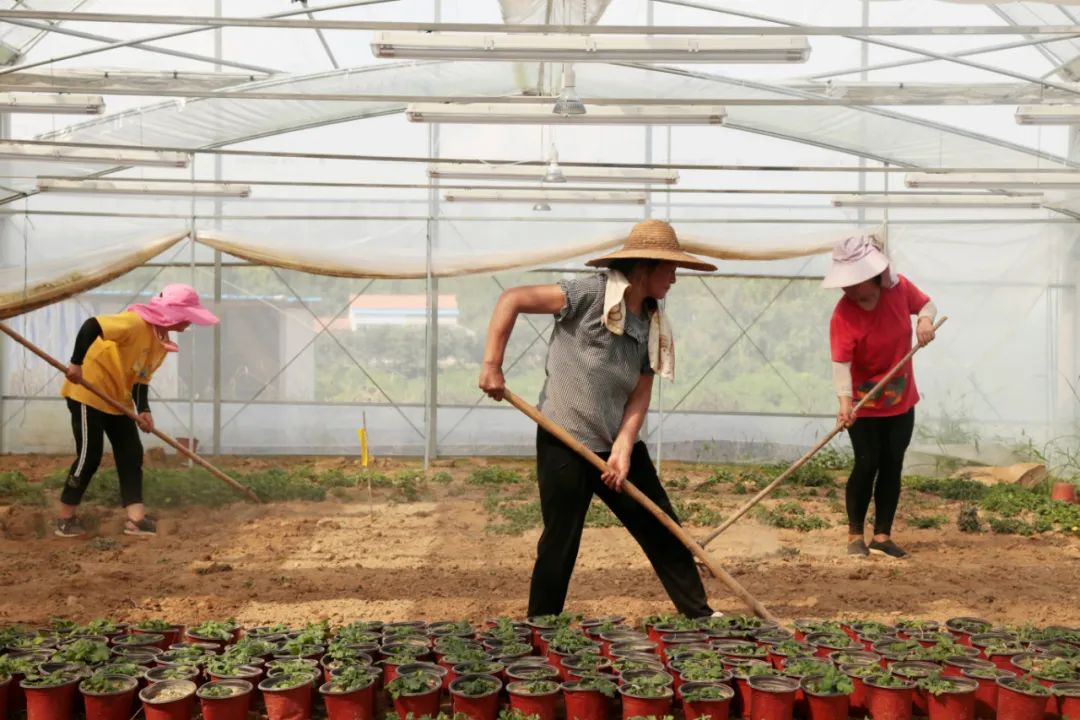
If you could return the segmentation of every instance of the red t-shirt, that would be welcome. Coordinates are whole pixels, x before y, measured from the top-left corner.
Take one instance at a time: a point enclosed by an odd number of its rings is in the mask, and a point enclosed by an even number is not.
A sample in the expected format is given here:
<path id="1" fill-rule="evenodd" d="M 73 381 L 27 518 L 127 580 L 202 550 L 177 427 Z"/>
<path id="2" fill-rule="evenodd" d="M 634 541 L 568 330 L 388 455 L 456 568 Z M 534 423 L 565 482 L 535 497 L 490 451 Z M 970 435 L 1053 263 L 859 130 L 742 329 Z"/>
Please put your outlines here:
<path id="1" fill-rule="evenodd" d="M 853 401 L 857 403 L 894 366 L 912 349 L 912 330 L 911 315 L 917 314 L 930 299 L 905 277 L 901 275 L 893 288 L 882 287 L 879 301 L 873 310 L 866 311 L 845 296 L 836 305 L 830 323 L 831 356 L 834 362 L 851 363 Z M 878 397 L 867 402 L 859 412 L 862 417 L 880 417 L 904 414 L 914 406 L 919 398 L 910 360 L 882 390 Z"/>

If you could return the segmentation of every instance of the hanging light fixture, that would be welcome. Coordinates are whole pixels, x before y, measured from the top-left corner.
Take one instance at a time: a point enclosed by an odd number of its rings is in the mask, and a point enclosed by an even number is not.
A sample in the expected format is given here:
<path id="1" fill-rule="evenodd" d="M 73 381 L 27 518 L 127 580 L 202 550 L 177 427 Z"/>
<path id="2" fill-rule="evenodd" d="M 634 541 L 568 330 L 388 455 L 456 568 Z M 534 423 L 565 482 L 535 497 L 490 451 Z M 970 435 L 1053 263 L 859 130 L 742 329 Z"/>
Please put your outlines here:
<path id="1" fill-rule="evenodd" d="M 551 211 L 551 207 L 548 203 L 544 202 L 538 202 L 532 206 L 532 211 L 545 212 Z"/>
<path id="2" fill-rule="evenodd" d="M 576 91 L 576 80 L 574 70 L 570 64 L 563 64 L 563 87 L 553 107 L 552 112 L 559 115 L 586 115 L 586 109 Z"/>
<path id="3" fill-rule="evenodd" d="M 543 183 L 566 183 L 567 179 L 558 164 L 558 152 L 553 142 L 550 148 L 548 159 L 549 161 L 546 172 L 542 179 Z"/>
<path id="4" fill-rule="evenodd" d="M 409 103 L 404 114 L 410 122 L 515 125 L 625 125 L 636 126 L 659 125 L 721 125 L 727 113 L 722 105 L 701 106 L 697 105 L 597 105 L 590 108 L 588 114 L 568 115 L 550 112 L 542 105 L 511 103 L 432 103 Z"/>

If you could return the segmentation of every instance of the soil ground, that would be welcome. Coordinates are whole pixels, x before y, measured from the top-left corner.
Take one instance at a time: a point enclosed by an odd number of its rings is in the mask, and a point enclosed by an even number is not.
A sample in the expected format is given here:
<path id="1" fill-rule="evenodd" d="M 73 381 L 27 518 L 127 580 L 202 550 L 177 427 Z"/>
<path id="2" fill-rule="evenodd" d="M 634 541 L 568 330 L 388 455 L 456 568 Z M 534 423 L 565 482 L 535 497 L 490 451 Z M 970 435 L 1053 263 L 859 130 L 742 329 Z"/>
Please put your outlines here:
<path id="1" fill-rule="evenodd" d="M 0 622 L 40 623 L 55 615 L 85 621 L 102 615 L 129 621 L 157 616 L 184 623 L 235 616 L 242 624 L 303 623 L 326 617 L 336 623 L 360 619 L 481 619 L 497 615 L 524 616 L 538 527 L 513 537 L 486 532 L 490 519 L 483 500 L 490 490 L 460 480 L 488 460 L 439 461 L 455 481 L 426 487 L 418 502 L 403 502 L 387 490 L 377 490 L 371 507 L 363 488 L 323 502 L 247 503 L 157 511 L 161 533 L 153 539 L 122 536 L 120 509 L 86 505 L 83 514 L 97 528 L 87 539 L 67 540 L 52 536 L 52 507 L 0 506 Z M 960 533 L 952 520 L 938 529 L 916 529 L 906 525 L 904 505 L 936 502 L 905 496 L 894 536 L 912 552 L 909 560 L 850 559 L 845 555 L 846 529 L 833 501 L 799 500 L 817 508 L 833 527 L 807 532 L 778 529 L 747 516 L 709 546 L 718 562 L 781 619 L 851 617 L 886 620 L 899 617 L 938 618 L 972 614 L 1001 623 L 1080 625 L 1080 536 L 1058 533 L 1022 536 Z M 622 527 L 586 529 L 567 607 L 587 615 L 618 613 L 633 617 L 672 609 L 642 552 Z M 355 467 L 350 459 L 222 458 L 224 468 L 243 470 L 303 464 L 317 468 Z M 34 481 L 63 468 L 71 458 L 43 456 L 0 456 L 0 470 L 18 470 Z M 705 581 L 715 608 L 740 613 L 744 608 L 718 581 Z M 665 476 L 685 478 L 692 488 L 709 468 L 689 466 L 665 468 Z M 734 509 L 750 496 L 716 493 L 709 497 L 719 511 Z M 379 461 L 381 471 L 418 467 L 415 462 Z M 525 479 L 514 492 L 520 498 L 536 497 L 531 482 Z M 525 476 L 530 461 L 498 461 Z M 690 526 L 698 537 L 711 528 Z"/>

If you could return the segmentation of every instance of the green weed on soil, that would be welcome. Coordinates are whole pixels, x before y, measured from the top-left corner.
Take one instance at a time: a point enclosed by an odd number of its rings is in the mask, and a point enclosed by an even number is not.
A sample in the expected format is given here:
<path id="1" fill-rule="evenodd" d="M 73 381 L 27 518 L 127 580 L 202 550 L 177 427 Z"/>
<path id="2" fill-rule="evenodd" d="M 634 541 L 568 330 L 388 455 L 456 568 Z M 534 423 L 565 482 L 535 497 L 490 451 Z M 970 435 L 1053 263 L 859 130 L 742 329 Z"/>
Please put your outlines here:
<path id="1" fill-rule="evenodd" d="M 37 506 L 43 506 L 48 503 L 41 483 L 30 483 L 22 473 L 15 471 L 0 472 L 0 504 L 19 504 Z"/>

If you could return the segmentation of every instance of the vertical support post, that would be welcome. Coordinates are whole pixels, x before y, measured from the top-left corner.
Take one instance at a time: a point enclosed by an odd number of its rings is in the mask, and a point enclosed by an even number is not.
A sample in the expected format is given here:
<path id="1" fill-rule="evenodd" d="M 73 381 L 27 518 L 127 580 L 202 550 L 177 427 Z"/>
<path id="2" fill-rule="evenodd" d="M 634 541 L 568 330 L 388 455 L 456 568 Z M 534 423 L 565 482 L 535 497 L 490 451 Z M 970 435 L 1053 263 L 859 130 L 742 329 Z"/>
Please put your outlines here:
<path id="1" fill-rule="evenodd" d="M 213 398 L 212 417 L 213 455 L 220 455 L 222 450 L 221 396 L 222 392 L 222 338 L 221 323 L 213 325 L 213 351 L 212 365 Z M 222 253 L 218 250 L 214 250 L 214 310 L 220 319 L 222 296 Z M 223 51 L 222 28 L 218 28 L 213 31 L 214 57 L 220 61 Z M 214 227 L 220 229 L 223 202 L 217 197 L 214 204 Z M 219 182 L 222 177 L 222 155 L 214 155 L 214 179 Z M 214 7 L 215 17 L 222 17 L 222 0 L 215 0 Z M 222 68 L 220 64 L 215 64 L 215 71 L 220 72 Z"/>
<path id="2" fill-rule="evenodd" d="M 1080 377 L 1080 355 L 1076 345 L 1080 337 L 1080 316 L 1076 309 L 1080 301 L 1077 283 L 1080 270 L 1080 235 L 1068 225 L 1061 229 L 1065 235 L 1062 239 L 1063 251 L 1068 254 L 1060 260 L 1056 281 L 1066 287 L 1060 288 L 1059 315 L 1057 322 L 1058 344 L 1056 381 L 1052 385 L 1059 401 L 1052 433 L 1056 435 L 1059 431 L 1057 426 L 1072 428 L 1080 415 L 1080 402 L 1076 401 L 1070 382 L 1074 387 Z M 1069 129 L 1067 158 L 1072 161 L 1080 160 L 1080 125 L 1071 125 Z"/>
<path id="3" fill-rule="evenodd" d="M 653 126 L 645 126 L 644 151 L 644 162 L 647 166 L 653 162 Z M 651 191 L 645 193 L 646 201 L 644 207 L 643 219 L 652 219 L 654 210 Z M 646 25 L 651 27 L 654 23 L 654 15 L 655 9 L 653 0 L 646 0 Z M 657 472 L 660 473 L 660 448 L 662 441 L 662 431 L 658 438 L 655 452 Z M 649 434 L 649 415 L 647 411 L 642 427 L 642 431 L 647 438 Z M 584 16 L 581 23 L 585 23 Z M 663 383 L 658 377 L 657 381 Z M 661 390 L 657 389 L 658 395 Z"/>
<path id="4" fill-rule="evenodd" d="M 429 471 L 433 459 L 437 458 L 438 360 L 438 281 L 433 272 L 433 255 L 437 241 L 439 204 L 438 181 L 433 179 L 428 194 L 428 211 L 426 241 L 426 283 L 427 299 L 426 344 L 425 428 L 424 471 Z M 429 157 L 437 159 L 439 154 L 440 126 L 432 123 L 429 128 Z M 441 0 L 433 0 L 433 21 L 441 22 Z"/>
<path id="5" fill-rule="evenodd" d="M 858 176 L 858 189 L 860 194 L 866 193 L 867 177 L 864 169 L 866 165 L 866 159 L 860 155 L 858 162 L 860 169 Z M 870 18 L 870 7 L 869 0 L 861 0 L 861 27 L 868 27 Z M 860 49 L 860 65 L 864 68 L 869 64 L 869 43 L 863 42 L 858 44 Z M 866 208 L 858 208 L 858 222 L 861 227 L 866 221 Z M 864 82 L 869 78 L 866 69 L 860 72 L 860 80 Z M 860 118 L 860 125 L 864 125 L 864 120 Z"/>
<path id="6" fill-rule="evenodd" d="M 4 398 L 7 388 L 6 363 L 6 348 L 9 341 L 5 334 L 0 340 L 0 418 L 6 417 L 4 410 Z M 7 258 L 8 239 L 11 227 L 7 220 L 2 220 L 0 224 L 0 265 L 8 265 Z M 0 139 L 10 138 L 10 115 L 6 113 L 0 113 Z M 5 428 L 0 426 L 0 454 L 7 451 L 5 439 Z M 7 174 L 7 161 L 3 161 L 4 173 Z"/>

